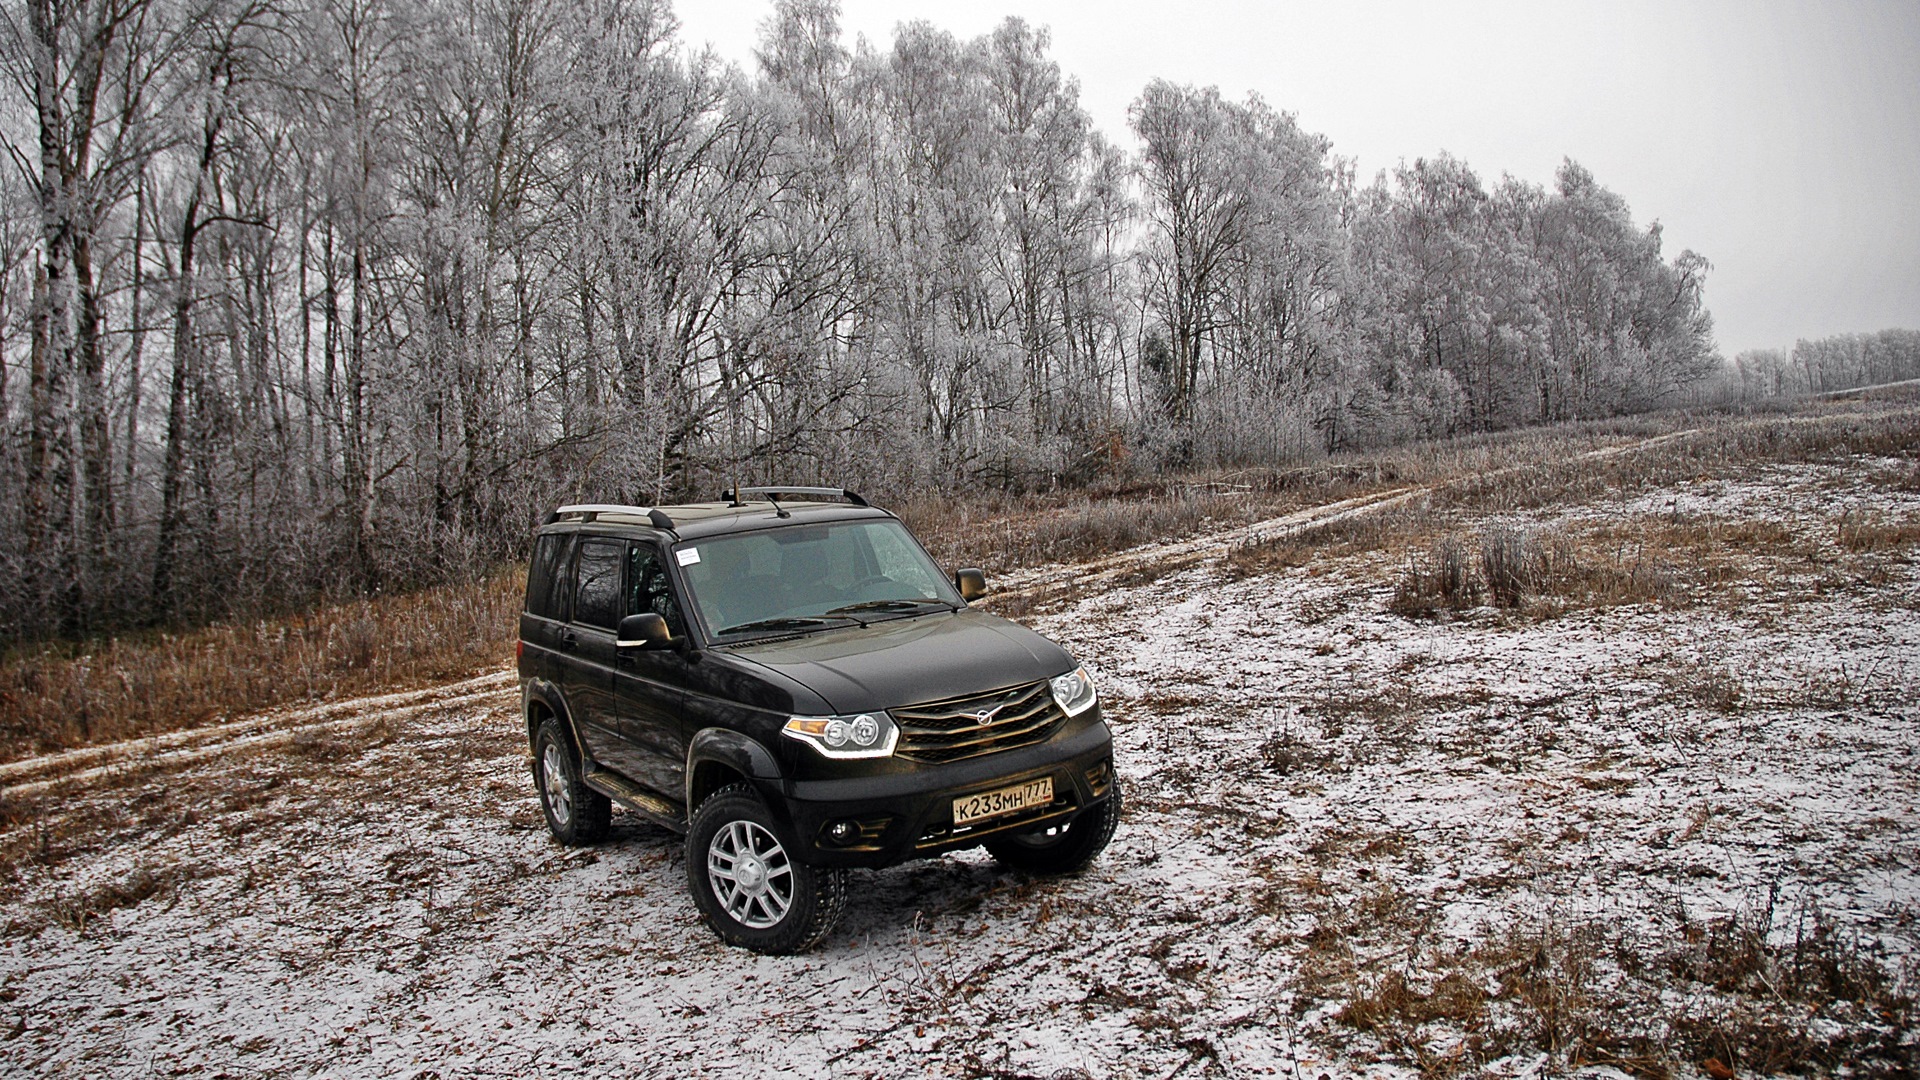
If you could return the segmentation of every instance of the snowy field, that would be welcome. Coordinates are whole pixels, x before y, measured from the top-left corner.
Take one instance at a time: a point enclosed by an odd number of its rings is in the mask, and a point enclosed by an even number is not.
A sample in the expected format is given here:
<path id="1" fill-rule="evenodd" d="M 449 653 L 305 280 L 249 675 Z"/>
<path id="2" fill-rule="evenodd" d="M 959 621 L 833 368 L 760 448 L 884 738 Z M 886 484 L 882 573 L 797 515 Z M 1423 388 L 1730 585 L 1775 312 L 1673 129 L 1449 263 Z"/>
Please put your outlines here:
<path id="1" fill-rule="evenodd" d="M 589 852 L 556 847 L 540 824 L 507 671 L 431 691 L 265 716 L 137 747 L 2 766 L 5 867 L 0 896 L 0 1074 L 24 1076 L 940 1076 L 1055 1077 L 1529 1075 L 1583 1068 L 1607 1076 L 1808 1068 L 1911 1076 L 1918 1053 L 1911 1000 L 1920 985 L 1920 585 L 1911 544 L 1842 543 L 1848 521 L 1892 529 L 1920 520 L 1912 462 L 1867 458 L 1732 469 L 1672 488 L 1507 514 L 1496 523 L 1661 568 L 1660 595 L 1633 602 L 1404 617 L 1388 611 L 1410 553 L 1390 546 L 1321 553 L 1297 566 L 1198 557 L 1160 574 L 1155 551 L 1134 552 L 1129 574 L 1056 569 L 1027 578 L 1092 582 L 1022 614 L 1096 672 L 1129 803 L 1112 848 L 1084 877 L 1042 881 L 1000 871 L 980 852 L 855 876 L 848 914 L 820 950 L 796 959 L 725 949 L 696 917 L 676 837 L 617 813 L 613 840 Z M 1712 547 L 1710 560 L 1663 546 L 1676 530 Z"/>

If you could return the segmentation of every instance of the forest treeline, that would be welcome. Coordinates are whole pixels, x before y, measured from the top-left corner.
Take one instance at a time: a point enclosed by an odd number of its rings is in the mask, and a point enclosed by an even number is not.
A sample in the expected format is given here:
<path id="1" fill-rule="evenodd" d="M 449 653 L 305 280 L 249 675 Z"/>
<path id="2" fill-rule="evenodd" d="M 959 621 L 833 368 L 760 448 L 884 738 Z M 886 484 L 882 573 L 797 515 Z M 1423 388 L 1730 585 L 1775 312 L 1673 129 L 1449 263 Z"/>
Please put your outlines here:
<path id="1" fill-rule="evenodd" d="M 1744 351 L 1695 390 L 1707 400 L 1744 401 L 1833 392 L 1920 378 L 1920 331 L 1891 329 L 1869 334 L 1843 334 L 1821 339 L 1798 341 L 1791 350 L 1761 349 Z"/>
<path id="2" fill-rule="evenodd" d="M 195 619 L 424 583 L 521 555 L 535 517 L 558 501 L 710 498 L 727 481 L 839 482 L 882 494 L 1083 484 L 1111 474 L 1284 460 L 1399 440 L 1614 413 L 1668 402 L 1721 370 L 1702 301 L 1703 257 L 1663 255 L 1660 228 L 1635 225 L 1625 201 L 1569 160 L 1550 188 L 1509 178 L 1490 185 L 1453 157 L 1413 161 L 1363 183 L 1323 138 L 1261 100 L 1148 81 L 1119 140 L 1095 130 L 1043 32 L 1014 19 L 975 41 L 912 22 L 881 46 L 846 41 L 832 0 L 772 3 L 751 72 L 682 45 L 668 4 L 647 0 L 5 0 L 4 134 L 12 165 L 0 174 L 1 640 Z"/>

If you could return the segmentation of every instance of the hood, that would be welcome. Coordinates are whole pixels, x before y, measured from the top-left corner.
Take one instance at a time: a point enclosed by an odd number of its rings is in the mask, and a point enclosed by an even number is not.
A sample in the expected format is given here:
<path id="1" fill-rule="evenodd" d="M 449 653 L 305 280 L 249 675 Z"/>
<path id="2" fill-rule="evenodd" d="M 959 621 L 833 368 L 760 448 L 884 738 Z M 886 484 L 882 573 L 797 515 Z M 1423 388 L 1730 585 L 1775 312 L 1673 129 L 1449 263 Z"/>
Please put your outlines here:
<path id="1" fill-rule="evenodd" d="M 1024 627 L 972 609 L 885 621 L 863 628 L 819 632 L 802 637 L 729 648 L 734 657 L 765 667 L 818 693 L 838 715 L 958 697 L 1057 676 L 1071 669 L 1072 660 L 1062 647 Z"/>

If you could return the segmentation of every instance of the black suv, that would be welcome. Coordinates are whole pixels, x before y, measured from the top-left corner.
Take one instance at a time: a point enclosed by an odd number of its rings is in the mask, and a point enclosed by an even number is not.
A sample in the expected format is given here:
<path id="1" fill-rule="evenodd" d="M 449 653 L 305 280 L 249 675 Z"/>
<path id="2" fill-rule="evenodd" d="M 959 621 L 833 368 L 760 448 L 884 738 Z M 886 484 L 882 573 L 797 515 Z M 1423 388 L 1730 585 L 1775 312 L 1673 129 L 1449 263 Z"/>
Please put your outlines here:
<path id="1" fill-rule="evenodd" d="M 968 607 L 986 591 L 981 571 L 962 568 L 949 581 L 898 518 L 841 489 L 789 487 L 727 491 L 720 502 L 653 508 L 601 505 L 563 506 L 537 532 L 517 652 L 534 779 L 552 835 L 570 846 L 596 842 L 607 833 L 612 801 L 684 834 L 690 892 L 711 925 L 727 942 L 770 953 L 805 951 L 827 934 L 845 902 L 844 868 L 885 866 L 982 844 L 1001 863 L 1040 874 L 1077 870 L 1106 847 L 1121 809 L 1111 743 L 1090 677 L 1061 647 L 1028 629 Z"/>

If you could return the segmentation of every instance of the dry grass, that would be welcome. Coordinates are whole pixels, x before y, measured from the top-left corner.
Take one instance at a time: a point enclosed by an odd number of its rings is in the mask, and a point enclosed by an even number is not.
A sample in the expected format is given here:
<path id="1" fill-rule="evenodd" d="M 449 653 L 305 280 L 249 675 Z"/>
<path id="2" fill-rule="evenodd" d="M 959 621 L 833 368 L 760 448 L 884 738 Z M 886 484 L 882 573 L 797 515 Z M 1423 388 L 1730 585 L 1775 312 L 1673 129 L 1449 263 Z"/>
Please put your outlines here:
<path id="1" fill-rule="evenodd" d="M 1445 610 L 1462 610 L 1478 606 L 1483 591 L 1482 583 L 1472 564 L 1469 547 L 1456 537 L 1446 536 L 1437 540 L 1425 555 L 1411 560 L 1388 606 L 1394 613 L 1411 618 L 1429 617 Z"/>
<path id="2" fill-rule="evenodd" d="M 1369 552 L 1408 550 L 1430 542 L 1443 526 L 1440 519 L 1426 512 L 1423 504 L 1383 511 L 1355 514 L 1237 547 L 1228 554 L 1226 565 L 1230 573 L 1243 577 L 1285 569 L 1312 568 L 1315 564 Z"/>
<path id="3" fill-rule="evenodd" d="M 1388 609 L 1407 618 L 1424 618 L 1478 607 L 1483 599 L 1499 608 L 1519 608 L 1543 594 L 1565 597 L 1580 596 L 1589 606 L 1640 599 L 1639 590 L 1619 588 L 1621 583 L 1636 580 L 1632 570 L 1622 574 L 1616 567 L 1583 559 L 1564 540 L 1544 542 L 1517 530 L 1496 527 L 1471 540 L 1452 535 L 1440 536 L 1425 554 L 1410 559 L 1389 602 Z"/>
<path id="4" fill-rule="evenodd" d="M 1536 586 L 1536 547 L 1525 534 L 1515 529 L 1499 528 L 1483 534 L 1480 541 L 1479 568 L 1490 598 L 1496 606 L 1511 608 L 1519 605 L 1529 591 Z"/>
<path id="5" fill-rule="evenodd" d="M 1920 409 L 1876 403 L 1825 403 L 1757 416 L 1659 414 L 1612 426 L 1581 425 L 1403 448 L 1345 467 L 1351 474 L 1378 480 L 1372 489 L 1354 481 L 1344 495 L 1408 484 L 1430 488 L 1419 499 L 1250 544 L 1230 554 L 1229 568 L 1242 575 L 1313 566 L 1317 561 L 1380 550 L 1407 557 L 1409 585 L 1402 605 L 1424 614 L 1458 608 L 1477 587 L 1503 607 L 1522 607 L 1525 591 L 1570 597 L 1576 608 L 1670 598 L 1669 543 L 1686 557 L 1732 550 L 1803 556 L 1814 546 L 1810 538 L 1791 538 L 1773 523 L 1669 520 L 1656 530 L 1647 521 L 1633 524 L 1639 535 L 1592 536 L 1568 550 L 1540 542 L 1532 553 L 1514 547 L 1513 536 L 1483 536 L 1464 557 L 1476 564 L 1466 576 L 1455 575 L 1441 544 L 1462 545 L 1461 524 L 1489 515 L 1593 503 L 1712 477 L 1733 477 L 1763 463 L 1848 463 L 1860 454 L 1909 461 L 1920 456 Z M 1920 523 L 1864 517 L 1842 522 L 1841 547 L 1853 552 L 1905 551 L 1920 537 Z M 1900 490 L 1920 490 L 1920 463 L 1875 471 L 1876 482 Z M 1614 454 L 1629 438 L 1672 438 Z M 1534 569 L 1544 580 L 1527 585 L 1528 557 L 1548 560 Z M 1317 490 L 1330 495 L 1335 486 L 1323 483 Z"/>
<path id="6" fill-rule="evenodd" d="M 1381 961 L 1335 962 L 1331 949 L 1309 973 L 1308 985 L 1320 997 L 1341 1002 L 1338 1020 L 1373 1037 L 1388 1054 L 1433 1076 L 1466 1075 L 1504 1056 L 1526 1050 L 1545 1051 L 1561 1066 L 1610 1065 L 1638 1076 L 1663 1077 L 1690 1072 L 1712 1058 L 1743 1076 L 1852 1066 L 1857 1075 L 1908 1075 L 1902 1036 L 1920 1017 L 1913 997 L 1915 972 L 1893 972 L 1860 940 L 1841 931 L 1815 908 L 1802 906 L 1781 914 L 1770 896 L 1765 903 L 1720 919 L 1700 920 L 1681 912 L 1653 927 L 1633 928 L 1612 920 L 1539 920 L 1509 924 L 1453 949 L 1386 950 Z M 1426 926 L 1397 908 L 1391 927 L 1417 936 Z"/>
<path id="7" fill-rule="evenodd" d="M 219 756 L 196 759 L 137 759 L 83 785 L 59 785 L 0 800 L 0 903 L 41 890 L 60 868 L 108 853 L 139 853 L 137 863 L 100 880 L 49 893 L 0 929 L 14 938 L 51 924 L 82 932 L 116 910 L 149 903 L 171 903 L 181 886 L 204 875 L 220 876 L 244 865 L 248 882 L 265 871 L 252 853 L 238 862 L 222 862 L 219 852 L 232 844 L 259 845 L 259 860 L 267 861 L 299 848 L 278 846 L 289 836 L 337 829 L 405 806 L 423 812 L 431 805 L 465 805 L 477 797 L 475 778 L 487 763 L 516 759 L 525 749 L 511 722 L 463 726 L 454 738 L 379 712 L 350 726 L 302 731 L 285 743 L 229 747 Z M 205 836 L 213 829 L 211 849 L 163 857 L 148 855 L 195 831 Z M 421 776 L 442 778 L 451 785 L 443 798 L 427 798 Z M 538 804 L 521 798 L 514 809 L 528 817 L 511 827 L 533 828 Z M 468 699 L 457 699 L 437 715 L 466 714 L 474 707 Z M 495 798 L 504 792 L 501 780 L 483 782 Z M 493 717 L 505 721 L 509 706 L 501 700 Z M 504 793 L 521 797 L 524 788 L 509 784 Z"/>
<path id="8" fill-rule="evenodd" d="M 85 892 L 56 897 L 44 905 L 45 916 L 49 922 L 81 934 L 86 931 L 88 924 L 119 909 L 133 907 L 151 898 L 169 893 L 193 876 L 191 869 L 167 865 L 157 870 L 145 867 L 137 868 L 122 879 L 101 884 Z"/>
<path id="9" fill-rule="evenodd" d="M 1561 537 L 1545 541 L 1533 541 L 1533 560 L 1514 605 L 1542 618 L 1572 610 L 1614 607 L 1628 604 L 1653 603 L 1677 606 L 1683 601 L 1675 588 L 1672 568 L 1654 555 L 1646 544 L 1628 544 Z"/>
<path id="10" fill-rule="evenodd" d="M 1549 618 L 1569 612 L 1644 603 L 1680 608 L 1726 592 L 1728 586 L 1745 583 L 1783 594 L 1783 581 L 1819 556 L 1818 540 L 1777 521 L 1660 515 L 1593 523 L 1544 536 L 1499 526 L 1469 538 L 1456 534 L 1439 535 L 1427 551 L 1410 557 L 1388 608 L 1408 618 L 1425 618 L 1472 609 L 1484 603 L 1534 618 Z M 1895 540 L 1861 541 L 1893 545 Z"/>
<path id="11" fill-rule="evenodd" d="M 50 648 L 9 659 L 0 670 L 0 756 L 6 759 L 192 727 L 219 717 L 290 703 L 409 688 L 496 667 L 510 661 L 525 572 L 516 568 L 478 583 L 326 607 L 298 617 L 216 625 L 190 632 L 86 643 L 77 655 Z"/>
<path id="12" fill-rule="evenodd" d="M 930 497 L 893 506 L 944 566 L 978 565 L 993 573 L 1039 563 L 1091 558 L 1145 543 L 1188 537 L 1210 523 L 1226 525 L 1249 523 L 1296 510 L 1404 487 L 1470 484 L 1478 477 L 1536 470 L 1540 463 L 1683 430 L 1702 422 L 1696 415 L 1679 412 L 1558 425 L 1552 428 L 1474 435 L 1366 452 L 1345 453 L 1309 465 L 1236 469 L 1132 481 L 1068 494 L 1057 491 L 1019 495 L 983 492 L 965 499 Z M 1270 549 L 1304 558 L 1330 543 L 1351 552 L 1391 545 L 1408 520 L 1426 512 L 1418 504 L 1382 517 L 1363 515 L 1273 539 L 1247 553 L 1249 559 L 1267 558 Z"/>
<path id="13" fill-rule="evenodd" d="M 944 566 L 981 565 L 992 573 L 1037 563 L 1079 560 L 1399 487 L 1428 486 L 1430 495 L 1392 508 L 1353 515 L 1233 551 L 1229 571 L 1247 575 L 1370 551 L 1411 553 L 1397 609 L 1417 616 L 1455 610 L 1489 596 L 1498 606 L 1534 613 L 1677 598 L 1674 569 L 1647 552 L 1697 554 L 1787 543 L 1785 537 L 1740 536 L 1732 525 L 1671 523 L 1548 543 L 1506 534 L 1459 538 L 1457 522 L 1479 513 L 1569 503 L 1729 472 L 1758 462 L 1842 459 L 1860 453 L 1909 459 L 1920 456 L 1920 409 L 1874 401 L 1821 403 L 1760 415 L 1668 413 L 1450 440 L 1334 458 L 1302 467 L 1246 469 L 1118 484 L 1073 495 L 983 493 L 969 499 L 924 499 L 897 507 Z M 217 716 L 293 702 L 416 685 L 506 661 L 524 572 L 510 571 L 484 582 L 331 607 L 301 617 L 219 625 L 181 634 L 118 638 L 13 655 L 0 664 L 0 759 L 195 726 Z M 1848 553 L 1904 553 L 1920 538 L 1920 523 L 1863 516 L 1841 521 L 1838 542 Z M 1573 460 L 1581 455 L 1677 432 L 1672 440 L 1616 456 Z M 1047 607 L 1049 597 L 1031 594 L 997 610 L 1010 616 Z M 1880 471 L 1891 485 L 1920 485 L 1920 467 Z M 1734 572 L 1735 559 L 1708 560 L 1705 580 Z"/>
<path id="14" fill-rule="evenodd" d="M 983 498 L 976 502 L 922 500 L 895 508 L 943 566 L 980 566 L 991 575 L 1041 563 L 1081 561 L 1144 544 L 1188 537 L 1215 526 L 1226 527 L 1255 521 L 1306 505 L 1298 495 L 1198 477 L 1183 481 L 1070 498 L 1029 496 L 1017 499 Z"/>
<path id="15" fill-rule="evenodd" d="M 1920 453 L 1920 410 L 1905 405 L 1889 408 L 1876 404 L 1809 408 L 1791 415 L 1691 418 L 1697 426 L 1661 443 L 1610 456 L 1581 458 L 1573 447 L 1544 441 L 1532 448 L 1535 456 L 1528 467 L 1467 471 L 1435 490 L 1435 508 L 1460 508 L 1483 514 L 1587 503 L 1608 496 L 1630 495 L 1706 477 L 1732 475 L 1761 463 L 1846 463 L 1861 455 L 1911 459 Z"/>
<path id="16" fill-rule="evenodd" d="M 1842 549 L 1855 554 L 1901 552 L 1920 544 L 1920 521 L 1905 519 L 1890 520 L 1879 514 L 1851 511 L 1843 515 L 1836 529 L 1836 541 Z"/>
<path id="17" fill-rule="evenodd" d="M 1332 746 L 1327 740 L 1314 738 L 1305 728 L 1295 713 L 1290 711 L 1279 724 L 1279 731 L 1268 739 L 1260 748 L 1261 759 L 1266 768 L 1283 778 L 1298 773 L 1311 773 L 1327 769 L 1335 763 L 1336 755 Z"/>
<path id="18" fill-rule="evenodd" d="M 1886 490 L 1909 494 L 1920 494 L 1920 461 L 1908 461 L 1895 468 L 1878 472 L 1869 478 L 1871 483 Z"/>

